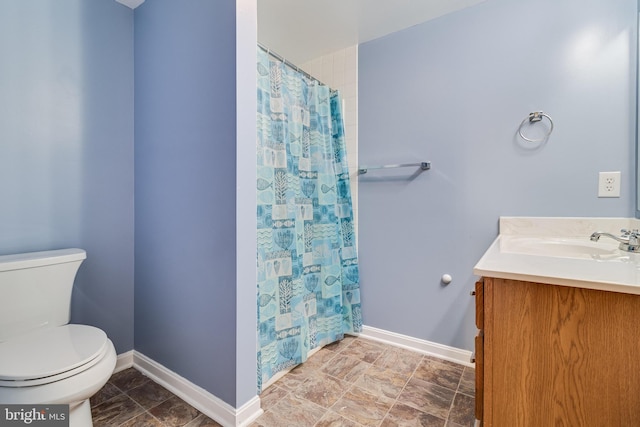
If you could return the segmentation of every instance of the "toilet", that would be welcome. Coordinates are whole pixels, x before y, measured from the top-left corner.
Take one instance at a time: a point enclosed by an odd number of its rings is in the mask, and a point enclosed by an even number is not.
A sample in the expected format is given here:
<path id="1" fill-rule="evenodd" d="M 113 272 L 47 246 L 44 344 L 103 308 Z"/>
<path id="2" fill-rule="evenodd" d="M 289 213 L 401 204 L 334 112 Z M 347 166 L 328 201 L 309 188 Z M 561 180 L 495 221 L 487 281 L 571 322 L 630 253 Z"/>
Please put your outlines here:
<path id="1" fill-rule="evenodd" d="M 0 404 L 68 404 L 70 427 L 91 427 L 92 422 L 89 398 L 102 388 L 112 374 L 116 363 L 116 354 L 113 344 L 102 330 L 88 325 L 69 324 L 71 297 L 74 279 L 80 265 L 86 257 L 86 251 L 79 249 L 63 249 L 57 250 L 0 256 Z"/>

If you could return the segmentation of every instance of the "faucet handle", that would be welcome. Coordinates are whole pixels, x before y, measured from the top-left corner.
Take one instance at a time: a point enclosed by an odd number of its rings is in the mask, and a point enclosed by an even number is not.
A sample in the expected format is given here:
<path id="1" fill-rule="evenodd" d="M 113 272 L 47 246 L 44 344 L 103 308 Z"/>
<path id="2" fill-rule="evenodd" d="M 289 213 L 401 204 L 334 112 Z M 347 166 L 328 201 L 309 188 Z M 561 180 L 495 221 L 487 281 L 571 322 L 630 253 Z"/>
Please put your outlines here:
<path id="1" fill-rule="evenodd" d="M 626 241 L 627 246 L 635 248 L 640 245 L 640 233 L 638 229 L 634 229 L 630 230 L 622 229 L 621 232 L 623 232 L 622 238 L 627 238 L 627 243 Z M 635 249 L 630 250 L 630 252 L 637 252 L 637 250 Z M 621 248 L 622 250 L 622 243 Z"/>

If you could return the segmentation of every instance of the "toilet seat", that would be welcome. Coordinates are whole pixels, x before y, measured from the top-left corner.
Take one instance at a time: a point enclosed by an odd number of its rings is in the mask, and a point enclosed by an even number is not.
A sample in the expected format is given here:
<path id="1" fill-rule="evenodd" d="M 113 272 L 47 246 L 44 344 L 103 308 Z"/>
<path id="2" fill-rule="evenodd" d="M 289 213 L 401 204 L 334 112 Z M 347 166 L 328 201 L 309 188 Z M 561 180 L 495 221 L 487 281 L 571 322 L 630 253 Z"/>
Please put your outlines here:
<path id="1" fill-rule="evenodd" d="M 101 330 L 92 326 L 69 324 L 57 327 L 37 329 L 31 332 L 0 343 L 0 387 L 25 387 L 46 384 L 65 379 L 84 371 L 101 361 L 109 349 L 109 341 L 105 333 Z"/>

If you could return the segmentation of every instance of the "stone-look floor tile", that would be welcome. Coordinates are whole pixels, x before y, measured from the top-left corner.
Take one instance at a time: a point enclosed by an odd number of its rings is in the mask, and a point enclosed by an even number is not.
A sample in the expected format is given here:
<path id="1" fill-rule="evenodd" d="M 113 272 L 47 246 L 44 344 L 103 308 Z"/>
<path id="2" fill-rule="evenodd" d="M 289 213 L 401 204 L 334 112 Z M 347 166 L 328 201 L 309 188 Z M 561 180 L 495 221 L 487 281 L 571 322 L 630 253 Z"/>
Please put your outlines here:
<path id="1" fill-rule="evenodd" d="M 323 347 L 326 349 L 331 351 L 338 352 L 342 350 L 348 346 L 354 341 L 358 338 L 349 335 L 345 335 L 343 339 L 329 344 Z"/>
<path id="2" fill-rule="evenodd" d="M 369 425 L 396 426 L 443 426 L 443 420 L 448 418 L 445 427 L 468 427 L 474 425 L 475 373 L 474 369 L 384 344 L 348 335 L 344 340 L 319 350 L 303 364 L 297 367 L 259 395 L 264 413 L 251 427 L 361 427 Z M 112 426 L 137 427 L 164 427 L 182 425 L 186 427 L 219 427 L 218 423 L 202 414 L 173 395 L 146 413 L 141 405 L 151 406 L 165 395 L 163 389 L 133 368 L 113 375 L 109 382 L 91 400 L 94 427 Z M 181 402 L 184 417 L 178 415 L 168 416 L 165 423 L 155 416 L 154 410 L 160 416 L 171 412 L 169 401 Z M 441 385 L 453 386 L 455 374 L 462 369 L 457 388 L 450 389 Z M 329 406 L 338 392 L 343 393 L 329 410 L 321 405 Z M 404 389 L 399 384 L 406 381 Z M 399 388 L 400 394 L 395 400 Z"/>
<path id="3" fill-rule="evenodd" d="M 292 391 L 296 389 L 313 374 L 316 370 L 308 370 L 301 367 L 304 365 L 298 365 L 273 384 L 279 387 L 288 391 Z"/>
<path id="4" fill-rule="evenodd" d="M 325 408 L 331 407 L 344 393 L 350 384 L 343 381 L 337 378 L 327 375 L 316 374 L 305 382 L 293 392 L 293 395 L 301 399 L 305 399 Z"/>
<path id="5" fill-rule="evenodd" d="M 97 406 L 109 400 L 117 395 L 122 394 L 122 391 L 110 383 L 106 383 L 95 395 L 90 398 L 90 403 L 92 407 Z"/>
<path id="6" fill-rule="evenodd" d="M 325 364 L 335 357 L 339 357 L 338 356 L 337 352 L 329 350 L 323 348 L 318 351 L 305 362 L 295 367 L 292 371 L 296 371 L 296 374 L 308 375 L 321 369 Z"/>
<path id="7" fill-rule="evenodd" d="M 331 363 L 325 364 L 321 371 L 325 373 L 346 381 L 351 382 L 356 381 L 361 374 L 370 366 L 370 364 L 349 356 L 345 356 L 341 354 L 337 357 L 331 359 Z"/>
<path id="8" fill-rule="evenodd" d="M 411 375 L 422 360 L 423 356 L 417 353 L 408 350 L 397 348 L 388 348 L 374 363 L 375 365 L 394 370 Z"/>
<path id="9" fill-rule="evenodd" d="M 149 410 L 149 413 L 155 417 L 166 426 L 173 426 L 171 427 L 183 426 L 193 420 L 199 415 L 199 411 L 192 407 L 182 400 L 175 396 L 174 396 Z"/>
<path id="10" fill-rule="evenodd" d="M 459 392 L 472 396 L 476 395 L 475 394 L 475 369 L 470 367 L 465 367 L 464 371 L 462 375 L 458 389 L 458 393 Z"/>
<path id="11" fill-rule="evenodd" d="M 408 382 L 398 398 L 398 401 L 446 420 L 455 394 L 455 391 L 437 385 L 429 382 L 412 377 Z"/>
<path id="12" fill-rule="evenodd" d="M 120 425 L 120 427 L 163 427 L 162 423 L 161 423 L 155 418 L 149 414 L 150 413 L 145 412 Z"/>
<path id="13" fill-rule="evenodd" d="M 356 381 L 354 384 L 371 393 L 395 399 L 400 393 L 409 379 L 410 375 L 374 365 L 371 365 Z"/>
<path id="14" fill-rule="evenodd" d="M 451 363 L 443 360 L 425 356 L 416 369 L 413 375 L 413 377 L 448 388 L 454 391 L 457 390 L 464 368 L 464 366 Z"/>
<path id="15" fill-rule="evenodd" d="M 366 426 L 378 426 L 394 403 L 393 399 L 386 398 L 382 396 L 377 396 L 359 388 L 354 386 L 340 399 L 334 405 L 331 410 L 346 418 Z"/>
<path id="16" fill-rule="evenodd" d="M 290 392 L 286 390 L 277 386 L 277 384 L 273 384 L 261 393 L 259 397 L 261 401 L 261 408 L 265 411 L 269 410 L 272 406 L 289 393 Z"/>
<path id="17" fill-rule="evenodd" d="M 124 394 L 120 394 L 103 403 L 92 408 L 92 415 L 94 427 L 109 426 L 119 425 L 144 412 L 143 408 L 130 398 Z"/>
<path id="18" fill-rule="evenodd" d="M 331 411 L 327 411 L 320 421 L 316 425 L 315 427 L 361 427 L 361 424 L 354 422 L 343 417 L 336 413 Z"/>
<path id="19" fill-rule="evenodd" d="M 329 350 L 325 348 L 322 348 L 312 355 L 307 361 L 302 364 L 302 366 L 307 366 L 307 367 L 316 369 L 321 367 L 327 362 L 336 356 L 336 352 Z"/>
<path id="20" fill-rule="evenodd" d="M 291 395 L 289 395 L 279 401 L 268 411 L 267 411 L 255 421 L 255 426 L 266 427 L 312 427 L 321 419 L 325 412 L 324 409 L 304 399 L 300 399 Z"/>
<path id="21" fill-rule="evenodd" d="M 424 412 L 400 403 L 396 403 L 391 409 L 381 424 L 381 427 L 444 427 L 446 421 L 433 415 Z"/>
<path id="22" fill-rule="evenodd" d="M 129 368 L 112 375 L 109 381 L 111 383 L 121 390 L 125 392 L 133 388 L 138 387 L 151 380 L 138 371 L 133 368 Z"/>
<path id="23" fill-rule="evenodd" d="M 466 427 L 470 426 L 473 427 L 475 420 L 475 400 L 474 398 L 461 393 L 456 393 L 449 415 L 449 420 Z"/>
<path id="24" fill-rule="evenodd" d="M 296 420 L 292 419 L 288 419 L 272 412 L 273 411 L 268 411 L 261 416 L 255 421 L 248 426 L 251 427 L 299 427 L 297 426 L 306 427 L 311 427 L 315 424 L 299 424 Z"/>
<path id="25" fill-rule="evenodd" d="M 141 386 L 131 389 L 126 394 L 147 410 L 152 408 L 163 402 L 173 396 L 173 394 L 161 386 L 152 381 L 149 381 Z"/>
<path id="26" fill-rule="evenodd" d="M 214 420 L 203 414 L 200 414 L 199 416 L 192 421 L 185 425 L 184 427 L 221 427 L 223 426 Z"/>
<path id="27" fill-rule="evenodd" d="M 346 355 L 354 357 L 368 363 L 372 363 L 385 352 L 384 347 L 373 342 L 362 339 L 358 339 L 353 341 L 348 347 L 341 351 L 341 355 Z"/>

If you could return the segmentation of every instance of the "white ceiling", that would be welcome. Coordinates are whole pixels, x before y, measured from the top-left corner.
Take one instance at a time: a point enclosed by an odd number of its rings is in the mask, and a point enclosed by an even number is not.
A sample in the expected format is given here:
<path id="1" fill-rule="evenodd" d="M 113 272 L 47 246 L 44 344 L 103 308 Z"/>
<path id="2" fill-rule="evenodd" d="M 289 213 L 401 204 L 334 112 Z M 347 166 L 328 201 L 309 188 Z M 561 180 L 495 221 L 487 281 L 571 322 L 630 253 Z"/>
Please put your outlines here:
<path id="1" fill-rule="evenodd" d="M 292 0 L 258 0 L 258 41 L 264 45 L 295 63 L 301 64 L 309 60 L 334 51 L 375 39 L 458 10 L 480 3 L 487 0 Z"/>
<path id="2" fill-rule="evenodd" d="M 116 0 L 116 2 L 120 3 L 132 9 L 134 9 L 141 5 L 145 0 Z"/>

